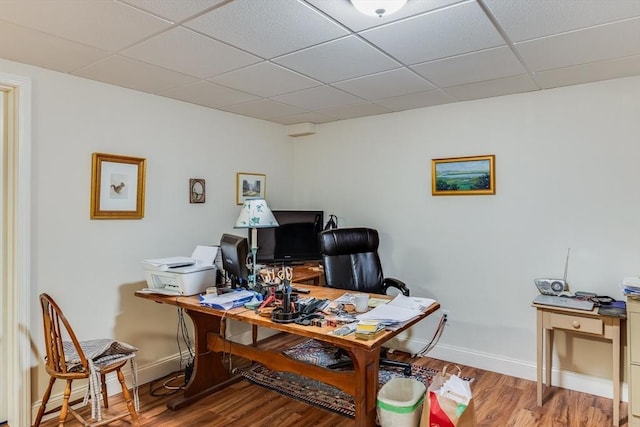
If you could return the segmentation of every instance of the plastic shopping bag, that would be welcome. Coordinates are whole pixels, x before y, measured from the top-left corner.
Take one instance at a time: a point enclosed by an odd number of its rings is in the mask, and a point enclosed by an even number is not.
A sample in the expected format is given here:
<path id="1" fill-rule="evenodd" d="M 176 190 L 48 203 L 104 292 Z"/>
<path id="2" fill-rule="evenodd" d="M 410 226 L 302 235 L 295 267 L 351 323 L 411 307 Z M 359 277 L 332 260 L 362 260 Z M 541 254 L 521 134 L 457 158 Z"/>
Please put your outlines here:
<path id="1" fill-rule="evenodd" d="M 477 426 L 472 394 L 469 381 L 462 380 L 460 377 L 460 368 L 456 366 L 459 375 L 447 374 L 447 364 L 441 373 L 436 374 L 429 387 L 424 402 L 421 418 L 420 427 L 475 427 Z"/>

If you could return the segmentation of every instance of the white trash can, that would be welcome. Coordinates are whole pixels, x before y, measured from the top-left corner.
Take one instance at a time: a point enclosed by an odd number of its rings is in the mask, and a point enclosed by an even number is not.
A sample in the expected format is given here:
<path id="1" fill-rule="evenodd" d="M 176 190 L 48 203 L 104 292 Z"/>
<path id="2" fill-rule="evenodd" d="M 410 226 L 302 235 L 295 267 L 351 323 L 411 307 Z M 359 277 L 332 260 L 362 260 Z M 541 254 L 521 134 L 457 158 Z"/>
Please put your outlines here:
<path id="1" fill-rule="evenodd" d="M 382 427 L 419 427 L 423 404 L 423 400 L 426 392 L 426 386 L 421 382 L 411 378 L 393 378 L 379 389 L 377 400 L 377 408 L 378 424 Z"/>

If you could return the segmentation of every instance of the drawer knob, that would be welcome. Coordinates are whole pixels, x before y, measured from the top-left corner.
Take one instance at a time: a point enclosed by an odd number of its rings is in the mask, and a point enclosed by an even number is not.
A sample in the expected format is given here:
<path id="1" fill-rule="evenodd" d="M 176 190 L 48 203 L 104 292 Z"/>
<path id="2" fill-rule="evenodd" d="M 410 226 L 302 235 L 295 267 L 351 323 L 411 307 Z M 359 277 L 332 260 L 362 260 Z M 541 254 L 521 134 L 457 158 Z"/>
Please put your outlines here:
<path id="1" fill-rule="evenodd" d="M 575 319 L 572 323 L 572 324 L 575 329 L 579 329 L 580 327 L 580 322 L 579 322 L 576 320 Z"/>

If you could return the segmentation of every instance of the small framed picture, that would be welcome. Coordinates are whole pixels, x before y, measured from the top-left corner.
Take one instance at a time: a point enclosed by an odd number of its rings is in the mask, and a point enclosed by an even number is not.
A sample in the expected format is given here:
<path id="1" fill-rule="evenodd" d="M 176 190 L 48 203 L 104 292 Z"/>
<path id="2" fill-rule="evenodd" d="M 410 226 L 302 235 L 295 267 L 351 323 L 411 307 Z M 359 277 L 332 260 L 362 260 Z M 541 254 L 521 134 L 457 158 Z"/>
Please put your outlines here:
<path id="1" fill-rule="evenodd" d="M 491 195 L 495 194 L 495 171 L 494 167 L 495 155 L 478 156 L 437 159 L 432 159 L 432 195 Z"/>
<path id="2" fill-rule="evenodd" d="M 92 175 L 90 219 L 143 219 L 144 213 L 146 159 L 142 158 L 100 153 L 92 153 Z"/>
<path id="3" fill-rule="evenodd" d="M 190 203 L 205 203 L 205 179 L 195 179 L 193 178 L 189 180 L 189 193 Z"/>
<path id="4" fill-rule="evenodd" d="M 238 172 L 236 182 L 236 203 L 239 205 L 243 204 L 246 199 L 255 198 L 264 198 L 266 190 L 266 175 L 253 173 Z"/>

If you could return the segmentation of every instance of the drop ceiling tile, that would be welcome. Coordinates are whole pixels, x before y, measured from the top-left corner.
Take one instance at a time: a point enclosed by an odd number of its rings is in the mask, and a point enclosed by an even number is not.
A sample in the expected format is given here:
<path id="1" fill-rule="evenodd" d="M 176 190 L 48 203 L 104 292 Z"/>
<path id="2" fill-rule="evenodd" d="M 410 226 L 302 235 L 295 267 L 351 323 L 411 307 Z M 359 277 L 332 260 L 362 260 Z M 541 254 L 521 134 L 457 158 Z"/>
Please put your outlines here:
<path id="1" fill-rule="evenodd" d="M 460 100 L 468 100 L 492 97 L 526 92 L 538 90 L 538 88 L 528 75 L 516 76 L 493 80 L 451 87 L 446 89 L 449 94 Z"/>
<path id="2" fill-rule="evenodd" d="M 201 81 L 186 86 L 173 88 L 162 92 L 160 95 L 196 104 L 213 108 L 219 108 L 235 104 L 247 102 L 258 98 L 255 96 L 206 81 Z"/>
<path id="3" fill-rule="evenodd" d="M 114 55 L 79 70 L 72 74 L 82 77 L 137 90 L 152 93 L 157 93 L 172 87 L 183 85 L 193 82 L 194 78 L 135 60 L 120 56 Z"/>
<path id="4" fill-rule="evenodd" d="M 250 101 L 245 103 L 222 107 L 223 110 L 234 113 L 247 116 L 266 120 L 280 116 L 297 114 L 306 112 L 305 110 L 270 100 L 266 99 L 258 99 L 260 100 Z"/>
<path id="5" fill-rule="evenodd" d="M 494 47 L 505 44 L 503 39 L 477 3 L 473 1 L 463 3 L 362 32 L 361 35 L 378 46 L 390 55 L 407 65 L 415 64 L 478 50 Z"/>
<path id="6" fill-rule="evenodd" d="M 342 106 L 362 102 L 362 100 L 337 89 L 327 86 L 321 86 L 274 97 L 272 99 L 307 110 L 316 110 Z"/>
<path id="7" fill-rule="evenodd" d="M 640 17 L 616 23 L 603 25 L 553 36 L 546 37 L 516 44 L 515 47 L 532 71 L 547 70 L 603 60 L 640 54 Z"/>
<path id="8" fill-rule="evenodd" d="M 332 122 L 336 119 L 316 112 L 309 112 L 305 113 L 291 115 L 287 115 L 273 118 L 270 121 L 281 124 L 288 125 L 308 122 L 318 124 Z"/>
<path id="9" fill-rule="evenodd" d="M 264 97 L 270 97 L 322 85 L 321 83 L 275 64 L 265 61 L 232 71 L 210 78 L 210 81 L 226 86 Z"/>
<path id="10" fill-rule="evenodd" d="M 176 23 L 200 13 L 205 10 L 209 9 L 226 1 L 227 0 L 191 0 L 187 1 L 181 0 L 120 0 L 133 6 Z"/>
<path id="11" fill-rule="evenodd" d="M 303 48 L 347 35 L 347 31 L 309 6 L 297 0 L 272 0 L 266 1 L 244 0 L 236 0 L 190 21 L 186 21 L 183 25 L 264 58 L 268 59 Z"/>
<path id="12" fill-rule="evenodd" d="M 10 44 L 6 42 L 0 43 L 0 57 L 18 62 L 34 65 L 40 67 L 62 72 L 70 72 L 107 56 L 108 52 L 30 29 L 6 22 L 0 21 L 0 40 L 11 40 Z"/>
<path id="13" fill-rule="evenodd" d="M 376 101 L 376 103 L 394 111 L 403 111 L 418 108 L 428 107 L 438 105 L 454 102 L 457 100 L 440 90 L 432 90 L 430 91 L 420 92 Z"/>
<path id="14" fill-rule="evenodd" d="M 410 67 L 436 85 L 442 87 L 452 86 L 522 74 L 527 72 L 508 46 L 501 47 L 484 50 L 415 65 Z"/>
<path id="15" fill-rule="evenodd" d="M 353 36 L 348 36 L 274 59 L 274 62 L 294 70 L 325 83 L 335 82 L 400 67 L 399 63 L 380 52 L 367 43 Z"/>
<path id="16" fill-rule="evenodd" d="M 579 29 L 636 16 L 640 16 L 640 1 L 636 0 L 598 1 L 570 0 L 536 1 L 508 0 L 485 0 L 485 2 L 501 26 L 508 34 L 512 42 L 517 42 Z"/>
<path id="17" fill-rule="evenodd" d="M 359 103 L 341 107 L 322 110 L 319 112 L 340 120 L 374 115 L 383 114 L 392 112 L 392 110 L 377 104 L 369 103 Z"/>
<path id="18" fill-rule="evenodd" d="M 360 97 L 369 100 L 375 100 L 397 96 L 405 95 L 410 93 L 421 92 L 434 89 L 434 87 L 423 79 L 405 68 L 394 70 L 358 78 L 333 84 L 333 86 Z"/>
<path id="19" fill-rule="evenodd" d="M 354 31 L 360 31 L 385 24 L 442 7 L 461 1 L 459 0 L 422 0 L 418 1 L 412 0 L 407 2 L 403 8 L 391 15 L 380 17 L 374 17 L 363 14 L 355 9 L 349 1 L 341 0 L 305 0 L 310 4 L 326 13 L 347 27 Z"/>
<path id="20" fill-rule="evenodd" d="M 171 24 L 167 21 L 135 9 L 127 5 L 113 1 L 86 1 L 66 0 L 44 1 L 5 0 L 0 4 L 2 20 L 10 22 L 91 46 L 110 51 L 116 51 L 169 27 Z"/>
<path id="21" fill-rule="evenodd" d="M 259 62 L 259 58 L 195 32 L 181 27 L 176 27 L 121 52 L 123 55 L 202 79 L 251 64 Z"/>
<path id="22" fill-rule="evenodd" d="M 536 80 L 540 83 L 543 88 L 552 88 L 571 85 L 638 75 L 640 75 L 640 55 L 597 62 L 569 67 L 539 72 L 535 74 Z"/>

